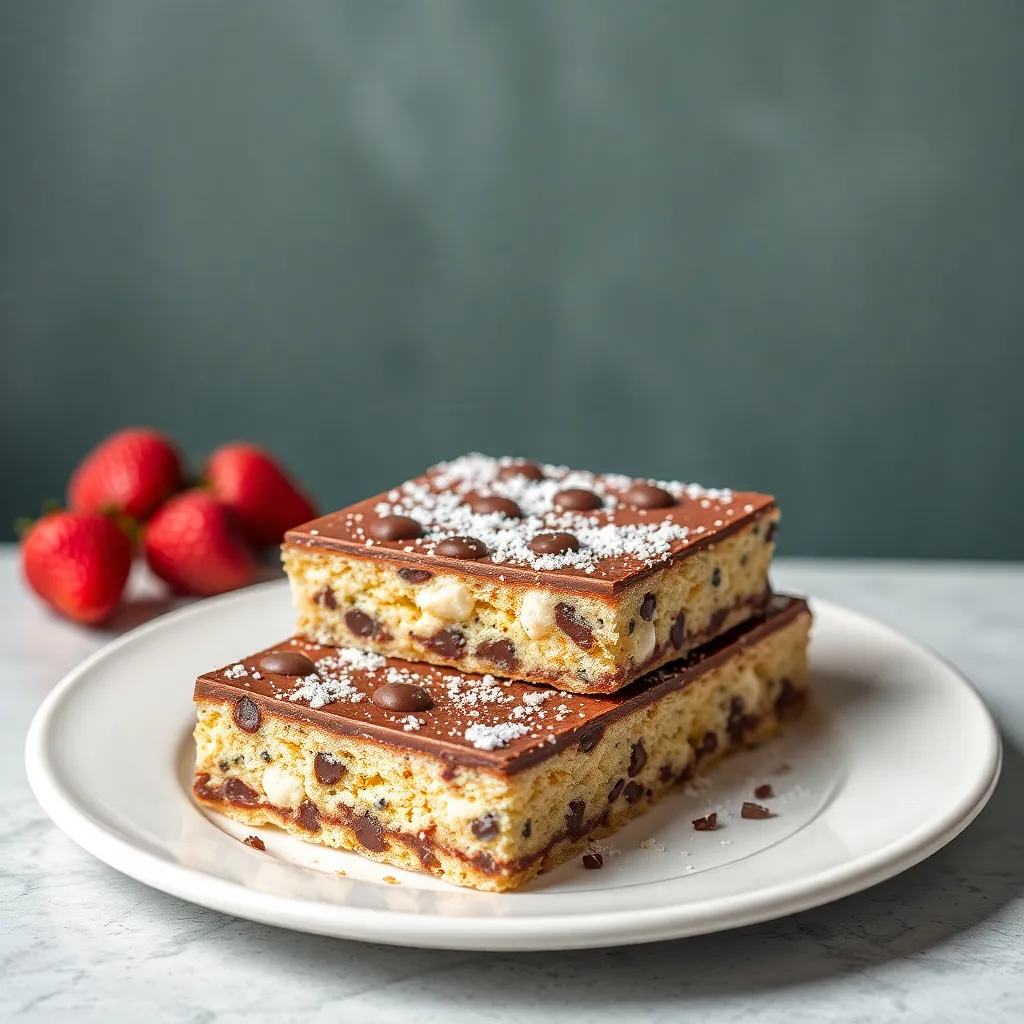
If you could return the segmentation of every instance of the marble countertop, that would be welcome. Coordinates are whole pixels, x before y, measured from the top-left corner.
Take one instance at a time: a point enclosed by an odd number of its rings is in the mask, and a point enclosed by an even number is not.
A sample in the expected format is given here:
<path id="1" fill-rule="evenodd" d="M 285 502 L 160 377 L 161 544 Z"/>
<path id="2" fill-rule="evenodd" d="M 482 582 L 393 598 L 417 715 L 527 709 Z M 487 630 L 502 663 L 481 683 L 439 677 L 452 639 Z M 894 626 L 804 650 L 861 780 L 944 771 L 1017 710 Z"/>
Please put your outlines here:
<path id="1" fill-rule="evenodd" d="M 86 630 L 53 618 L 25 592 L 17 577 L 15 549 L 0 546 L 0 807 L 0 1020 L 89 1022 L 116 1019 L 186 1022 L 336 1021 L 588 1021 L 757 1021 L 791 1024 L 816 1021 L 1020 1021 L 1024 1013 L 1024 565 L 783 560 L 776 571 L 776 584 L 834 599 L 882 619 L 940 651 L 973 679 L 999 721 L 1005 741 L 1003 778 L 990 804 L 964 834 L 923 864 L 873 889 L 810 912 L 728 933 L 642 946 L 569 953 L 477 954 L 391 948 L 297 934 L 232 918 L 172 898 L 119 875 L 80 850 L 47 820 L 28 789 L 23 763 L 23 737 L 38 702 L 64 673 L 111 636 L 166 607 L 146 580 L 139 581 L 134 602 L 107 633 Z"/>

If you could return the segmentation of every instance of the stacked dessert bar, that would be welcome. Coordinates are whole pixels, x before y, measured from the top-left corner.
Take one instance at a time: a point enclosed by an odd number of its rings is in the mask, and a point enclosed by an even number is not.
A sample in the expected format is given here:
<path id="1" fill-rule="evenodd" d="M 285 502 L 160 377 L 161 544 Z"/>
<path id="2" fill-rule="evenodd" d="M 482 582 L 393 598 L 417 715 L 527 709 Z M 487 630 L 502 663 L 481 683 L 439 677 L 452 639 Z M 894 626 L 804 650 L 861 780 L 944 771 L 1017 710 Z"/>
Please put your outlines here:
<path id="1" fill-rule="evenodd" d="M 772 497 L 471 455 L 438 466 L 400 487 L 299 527 L 286 535 L 283 556 L 298 614 L 297 635 L 197 680 L 197 771 L 194 791 L 198 800 L 250 825 L 275 824 L 297 836 L 479 889 L 506 891 L 587 849 L 588 842 L 607 835 L 731 750 L 769 737 L 787 713 L 800 707 L 808 687 L 807 642 L 811 616 L 804 600 L 771 594 L 768 578 L 778 511 Z"/>

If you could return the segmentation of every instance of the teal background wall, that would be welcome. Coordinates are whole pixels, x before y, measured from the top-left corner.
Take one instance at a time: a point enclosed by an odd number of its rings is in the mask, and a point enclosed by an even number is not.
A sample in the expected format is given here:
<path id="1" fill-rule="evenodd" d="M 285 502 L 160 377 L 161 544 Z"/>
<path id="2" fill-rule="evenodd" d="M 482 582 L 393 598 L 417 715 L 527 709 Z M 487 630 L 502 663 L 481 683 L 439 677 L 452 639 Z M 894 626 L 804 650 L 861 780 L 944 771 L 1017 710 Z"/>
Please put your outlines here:
<path id="1" fill-rule="evenodd" d="M 194 458 L 232 436 L 265 442 L 297 469 L 326 505 L 339 505 L 468 449 L 775 491 L 785 512 L 785 553 L 1024 557 L 1024 433 L 1019 398 L 1024 377 L 1024 7 L 1021 3 L 625 3 L 621 0 L 373 3 L 176 0 L 4 0 L 0 10 L 0 524 L 60 494 L 75 459 L 109 429 L 146 422 L 171 431 Z"/>

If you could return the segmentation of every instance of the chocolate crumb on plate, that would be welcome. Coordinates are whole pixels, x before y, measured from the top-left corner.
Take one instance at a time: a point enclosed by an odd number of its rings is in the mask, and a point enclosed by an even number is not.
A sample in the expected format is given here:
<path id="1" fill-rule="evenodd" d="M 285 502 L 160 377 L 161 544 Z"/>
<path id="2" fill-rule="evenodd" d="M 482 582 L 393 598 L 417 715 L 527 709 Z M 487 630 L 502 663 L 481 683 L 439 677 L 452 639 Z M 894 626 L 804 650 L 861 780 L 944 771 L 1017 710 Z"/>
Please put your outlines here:
<path id="1" fill-rule="evenodd" d="M 756 787 L 754 791 L 754 796 L 759 799 L 771 798 L 774 794 L 772 785 L 766 783 Z"/>
<path id="2" fill-rule="evenodd" d="M 246 837 L 242 840 L 244 844 L 259 851 L 265 851 L 266 847 L 262 839 L 254 834 Z"/>
<path id="3" fill-rule="evenodd" d="M 771 812 L 767 807 L 751 802 L 744 802 L 741 809 L 741 817 L 745 819 L 759 820 L 768 818 L 772 816 Z"/>
<path id="4" fill-rule="evenodd" d="M 582 860 L 584 868 L 591 870 L 595 870 L 600 869 L 603 865 L 603 858 L 601 854 L 597 853 L 588 853 L 583 855 Z"/>
<path id="5" fill-rule="evenodd" d="M 717 813 L 712 813 L 707 816 L 692 820 L 693 827 L 697 831 L 712 831 L 717 829 Z"/>

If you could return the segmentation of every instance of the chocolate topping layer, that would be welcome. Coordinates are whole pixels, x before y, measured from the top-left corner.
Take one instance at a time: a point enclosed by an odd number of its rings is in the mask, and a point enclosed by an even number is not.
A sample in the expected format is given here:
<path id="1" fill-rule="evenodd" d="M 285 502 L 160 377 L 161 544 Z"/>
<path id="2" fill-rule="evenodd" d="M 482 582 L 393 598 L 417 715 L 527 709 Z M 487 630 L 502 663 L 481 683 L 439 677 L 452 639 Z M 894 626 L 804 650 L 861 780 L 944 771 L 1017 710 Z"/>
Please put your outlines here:
<path id="1" fill-rule="evenodd" d="M 500 579 L 508 584 L 545 585 L 564 591 L 612 596 L 639 579 L 751 523 L 775 506 L 773 497 L 764 494 L 707 489 L 672 481 L 641 481 L 614 474 L 596 474 L 559 467 L 471 455 L 438 466 L 399 487 L 288 531 L 286 545 L 400 562 L 433 572 L 445 571 Z M 530 544 L 537 535 L 571 533 L 580 546 L 559 551 L 539 551 Z M 472 555 L 462 537 L 480 542 Z M 459 537 L 458 550 L 446 540 Z"/>
<path id="2" fill-rule="evenodd" d="M 317 673 L 304 679 L 259 670 L 259 678 L 253 675 L 265 652 L 259 652 L 231 666 L 200 676 L 195 687 L 195 699 L 237 702 L 242 695 L 256 704 L 264 720 L 268 715 L 307 722 L 339 735 L 350 735 L 434 754 L 453 766 L 485 767 L 508 775 L 531 766 L 572 745 L 586 751 L 596 746 L 602 727 L 689 684 L 751 644 L 781 628 L 809 610 L 803 599 L 775 596 L 761 614 L 675 662 L 654 671 L 612 695 L 582 695 L 519 682 L 394 659 L 351 649 L 318 646 L 297 638 L 275 647 L 305 652 L 316 664 Z M 378 707 L 371 698 L 380 687 L 395 682 L 421 687 L 434 703 L 431 709 L 407 714 Z M 636 762 L 642 757 L 638 749 L 632 756 Z"/>

